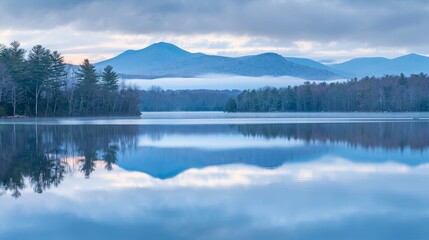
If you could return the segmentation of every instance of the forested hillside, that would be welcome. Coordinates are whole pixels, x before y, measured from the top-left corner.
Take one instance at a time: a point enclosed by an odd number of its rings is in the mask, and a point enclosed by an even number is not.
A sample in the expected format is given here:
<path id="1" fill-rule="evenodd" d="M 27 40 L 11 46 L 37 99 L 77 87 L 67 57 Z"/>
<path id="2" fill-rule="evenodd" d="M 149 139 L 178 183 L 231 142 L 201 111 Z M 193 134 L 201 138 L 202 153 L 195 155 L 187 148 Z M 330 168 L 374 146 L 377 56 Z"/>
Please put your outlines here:
<path id="1" fill-rule="evenodd" d="M 39 45 L 33 47 L 28 53 L 20 47 L 20 43 L 14 41 L 7 47 L 0 44 L 0 116 L 17 116 L 17 115 L 38 117 L 45 116 L 87 116 L 110 115 L 139 115 L 139 91 L 134 88 L 122 86 L 118 83 L 118 76 L 111 66 L 106 66 L 102 73 L 98 73 L 92 64 L 87 59 L 77 68 L 73 68 L 65 64 L 62 55 L 56 51 L 52 51 Z"/>
<path id="2" fill-rule="evenodd" d="M 141 110 L 144 111 L 223 111 L 225 103 L 228 99 L 236 97 L 240 92 L 237 90 L 222 90 L 224 91 L 216 90 L 164 90 L 159 87 L 153 87 L 150 89 L 141 92 Z"/>
<path id="3" fill-rule="evenodd" d="M 282 112 L 348 112 L 352 111 L 369 112 L 381 112 L 386 111 L 390 112 L 429 111 L 429 79 L 428 75 L 422 73 L 407 77 L 402 74 L 398 76 L 385 76 L 380 78 L 372 77 L 365 77 L 360 80 L 354 79 L 344 82 L 340 82 L 328 84 L 326 82 L 316 83 L 307 82 L 300 86 L 280 88 L 272 88 L 268 87 L 255 90 L 247 90 L 240 93 L 236 98 L 232 98 L 226 102 L 225 111 L 230 112 L 273 112 L 277 111 Z"/>

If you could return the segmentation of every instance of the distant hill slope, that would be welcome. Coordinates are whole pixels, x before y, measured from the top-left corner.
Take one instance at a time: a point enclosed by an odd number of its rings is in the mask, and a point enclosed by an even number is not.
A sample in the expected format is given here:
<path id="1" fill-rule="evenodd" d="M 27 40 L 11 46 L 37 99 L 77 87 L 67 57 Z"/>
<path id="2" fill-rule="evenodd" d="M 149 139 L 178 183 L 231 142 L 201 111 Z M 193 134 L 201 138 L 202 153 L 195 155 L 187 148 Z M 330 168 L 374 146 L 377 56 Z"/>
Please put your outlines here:
<path id="1" fill-rule="evenodd" d="M 333 73 L 337 75 L 337 76 L 348 77 L 353 77 L 356 75 L 355 74 L 348 72 L 343 72 L 343 71 L 332 68 L 317 61 L 305 58 L 287 57 L 285 59 L 294 63 L 298 64 L 317 69 L 328 71 Z"/>
<path id="2" fill-rule="evenodd" d="M 136 75 L 149 78 L 154 78 L 166 76 L 175 77 L 190 77 L 207 74 L 229 74 L 245 76 L 290 76 L 318 80 L 341 78 L 340 76 L 326 68 L 316 68 L 291 61 L 275 53 L 267 53 L 253 56 L 249 56 L 234 58 L 196 53 L 191 53 L 179 48 L 172 44 L 161 42 L 152 45 L 144 49 L 134 51 L 129 50 L 111 59 L 97 63 L 96 68 L 101 69 L 108 65 L 113 66 L 119 73 L 127 75 Z"/>
<path id="3" fill-rule="evenodd" d="M 162 65 L 178 61 L 195 56 L 198 54 L 193 54 L 181 49 L 174 45 L 166 43 L 161 42 L 161 43 L 154 44 L 144 49 L 140 50 L 128 50 L 117 56 L 111 59 L 97 63 L 96 66 L 101 68 L 110 65 L 114 67 L 118 72 L 125 74 L 142 74 L 150 72 L 154 69 L 158 68 Z"/>
<path id="4" fill-rule="evenodd" d="M 429 58 L 427 57 L 415 54 L 407 55 L 392 59 L 383 58 L 379 57 L 369 58 L 357 58 L 343 63 L 337 64 L 329 65 L 330 68 L 343 72 L 352 73 L 358 77 L 367 76 L 382 76 L 388 74 L 398 74 L 403 73 L 407 75 L 413 74 L 417 74 L 422 72 L 427 73 L 429 72 Z"/>
<path id="5" fill-rule="evenodd" d="M 96 67 L 100 70 L 109 65 L 113 66 L 118 73 L 131 77 L 144 78 L 177 77 L 194 77 L 207 74 L 226 74 L 257 77 L 262 76 L 289 76 L 312 80 L 320 80 L 370 76 L 382 76 L 388 74 L 398 74 L 403 73 L 407 75 L 421 73 L 419 72 L 429 73 L 429 57 L 413 54 L 407 55 L 393 59 L 389 59 L 380 57 L 366 58 L 357 58 L 343 63 L 326 65 L 310 59 L 302 58 L 284 57 L 274 53 L 265 53 L 257 55 L 240 57 L 236 58 L 188 52 L 170 43 L 160 42 L 140 50 L 129 50 L 111 59 L 97 63 Z"/>

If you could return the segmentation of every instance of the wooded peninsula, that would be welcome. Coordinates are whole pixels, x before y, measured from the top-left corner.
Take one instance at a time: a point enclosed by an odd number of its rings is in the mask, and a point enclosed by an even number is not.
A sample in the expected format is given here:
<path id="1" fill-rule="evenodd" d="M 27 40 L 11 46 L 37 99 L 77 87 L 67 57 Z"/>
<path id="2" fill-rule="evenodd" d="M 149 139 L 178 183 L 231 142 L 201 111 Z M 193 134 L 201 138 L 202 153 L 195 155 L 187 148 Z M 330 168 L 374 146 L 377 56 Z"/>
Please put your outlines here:
<path id="1" fill-rule="evenodd" d="M 94 66 L 87 60 L 77 67 L 65 64 L 63 56 L 59 52 L 50 50 L 38 45 L 33 47 L 28 53 L 20 47 L 20 43 L 15 41 L 8 46 L 0 45 L 0 116 L 21 116 L 40 117 L 63 116 L 127 116 L 140 115 L 139 105 L 140 93 L 137 88 L 120 84 L 118 75 L 111 66 L 108 66 L 99 74 Z"/>

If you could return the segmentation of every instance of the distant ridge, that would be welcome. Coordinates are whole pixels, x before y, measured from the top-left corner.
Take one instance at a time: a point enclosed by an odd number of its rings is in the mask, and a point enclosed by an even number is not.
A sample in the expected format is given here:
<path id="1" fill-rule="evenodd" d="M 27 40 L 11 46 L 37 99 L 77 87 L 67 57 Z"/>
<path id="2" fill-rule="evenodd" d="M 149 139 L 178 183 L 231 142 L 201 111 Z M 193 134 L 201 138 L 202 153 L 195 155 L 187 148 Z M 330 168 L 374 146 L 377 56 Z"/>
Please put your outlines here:
<path id="1" fill-rule="evenodd" d="M 113 66 L 121 75 L 131 78 L 147 78 L 176 77 L 194 77 L 209 74 L 225 74 L 256 77 L 265 76 L 289 76 L 312 80 L 322 80 L 369 76 L 382 76 L 388 74 L 417 74 L 421 72 L 429 73 L 429 58 L 418 54 L 411 54 L 392 59 L 378 57 L 366 58 L 357 58 L 343 63 L 326 65 L 314 60 L 303 58 L 284 57 L 275 53 L 264 53 L 256 55 L 237 57 L 236 58 L 188 52 L 170 43 L 160 42 L 139 50 L 128 50 L 113 58 L 95 64 L 98 69 L 101 69 L 108 65 Z"/>
<path id="2" fill-rule="evenodd" d="M 429 73 L 429 57 L 424 56 L 416 54 L 409 54 L 397 58 L 391 59 L 384 58 L 380 57 L 364 58 L 358 58 L 339 64 L 327 65 L 331 68 L 343 72 L 350 73 L 358 77 L 370 76 L 397 75 L 403 73 L 406 75 L 422 73 Z"/>
<path id="3" fill-rule="evenodd" d="M 260 76 L 290 76 L 308 79 L 333 79 L 342 77 L 336 74 L 327 67 L 323 69 L 319 68 L 315 68 L 290 61 L 275 53 L 267 53 L 251 56 L 247 56 L 235 58 L 203 54 L 201 53 L 191 53 L 169 43 L 159 42 L 140 50 L 128 50 L 117 56 L 111 59 L 97 63 L 96 67 L 101 69 L 108 65 L 112 65 L 119 73 L 130 76 L 138 76 L 148 78 L 154 78 L 167 76 L 172 77 L 190 77 L 208 74 L 228 74 L 257 77 Z"/>

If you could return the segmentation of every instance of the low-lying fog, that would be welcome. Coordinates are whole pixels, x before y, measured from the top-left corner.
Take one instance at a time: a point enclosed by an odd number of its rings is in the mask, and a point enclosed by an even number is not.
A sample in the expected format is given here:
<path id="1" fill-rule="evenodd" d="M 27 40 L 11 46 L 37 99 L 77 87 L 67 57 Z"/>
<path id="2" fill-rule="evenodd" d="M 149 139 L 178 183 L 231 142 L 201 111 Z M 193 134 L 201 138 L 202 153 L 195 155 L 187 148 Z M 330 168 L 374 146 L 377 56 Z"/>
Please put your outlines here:
<path id="1" fill-rule="evenodd" d="M 267 76 L 261 77 L 231 76 L 225 75 L 209 75 L 193 78 L 171 78 L 149 79 L 126 79 L 124 83 L 135 85 L 142 89 L 147 89 L 153 86 L 158 86 L 166 90 L 168 89 L 172 90 L 193 89 L 212 89 L 216 90 L 233 89 L 241 90 L 261 88 L 266 86 L 279 87 L 286 87 L 290 85 L 293 86 L 302 84 L 308 80 L 286 76 L 278 77 Z M 324 80 L 327 82 L 332 82 L 345 81 L 345 79 L 338 79 L 334 80 Z M 310 81 L 321 82 L 321 80 L 312 80 Z"/>

